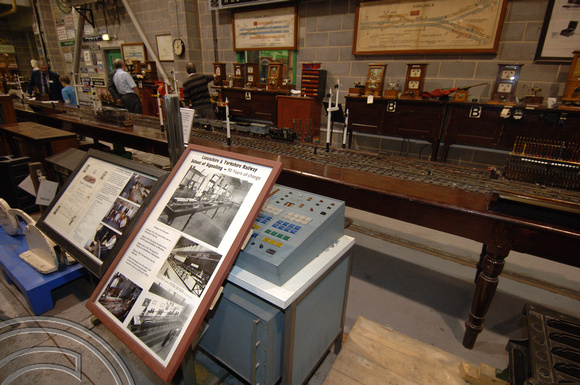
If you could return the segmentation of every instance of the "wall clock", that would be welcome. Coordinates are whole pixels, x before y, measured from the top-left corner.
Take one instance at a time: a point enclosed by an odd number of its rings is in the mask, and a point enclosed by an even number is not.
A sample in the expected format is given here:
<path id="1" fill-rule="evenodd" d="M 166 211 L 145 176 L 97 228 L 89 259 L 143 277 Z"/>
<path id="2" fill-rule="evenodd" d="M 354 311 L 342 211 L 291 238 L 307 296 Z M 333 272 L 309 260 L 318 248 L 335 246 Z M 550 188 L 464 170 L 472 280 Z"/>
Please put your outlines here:
<path id="1" fill-rule="evenodd" d="M 494 104 L 516 105 L 515 104 L 516 99 L 515 94 L 517 83 L 519 79 L 520 72 L 522 65 L 515 65 L 499 64 L 499 66 L 495 84 L 492 93 L 492 99 L 487 103 Z"/>
<path id="2" fill-rule="evenodd" d="M 184 53 L 185 47 L 185 45 L 182 39 L 178 38 L 173 41 L 173 50 L 175 54 L 175 55 L 180 56 Z"/>
<path id="3" fill-rule="evenodd" d="M 408 99 L 421 100 L 424 86 L 424 82 L 427 64 L 407 64 L 407 69 L 406 78 L 402 95 L 401 94 L 401 99 Z"/>

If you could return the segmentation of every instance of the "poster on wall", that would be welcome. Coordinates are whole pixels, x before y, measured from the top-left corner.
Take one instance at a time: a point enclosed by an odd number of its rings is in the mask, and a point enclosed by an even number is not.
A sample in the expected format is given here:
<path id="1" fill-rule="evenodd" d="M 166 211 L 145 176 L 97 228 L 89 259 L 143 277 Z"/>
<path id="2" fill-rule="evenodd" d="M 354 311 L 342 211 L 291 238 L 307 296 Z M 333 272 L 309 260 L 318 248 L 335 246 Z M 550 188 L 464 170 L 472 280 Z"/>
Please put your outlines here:
<path id="1" fill-rule="evenodd" d="M 496 53 L 507 4 L 507 0 L 441 0 L 428 2 L 421 0 L 402 0 L 396 1 L 380 0 L 378 1 L 359 1 L 356 9 L 353 54 L 358 55 L 405 53 Z"/>
<path id="2" fill-rule="evenodd" d="M 37 227 L 40 229 L 97 277 L 102 277 L 152 197 L 166 176 L 167 172 L 133 162 L 123 158 L 91 149 L 37 222 Z"/>
<path id="3" fill-rule="evenodd" d="M 273 49 L 296 50 L 298 42 L 298 16 L 296 6 L 286 6 L 282 7 L 277 7 L 255 11 L 250 11 L 236 12 L 233 17 L 234 46 L 234 50 L 238 51 L 249 50 L 262 50 Z"/>
<path id="4" fill-rule="evenodd" d="M 250 230 L 281 170 L 281 163 L 194 145 L 189 145 L 144 214 L 86 305 L 94 314 L 164 380 L 169 381 L 175 373 L 228 273 Z"/>
<path id="5" fill-rule="evenodd" d="M 580 4 L 565 0 L 550 0 L 548 4 L 542 29 L 535 57 L 535 62 L 552 62 L 571 63 L 574 51 L 580 48 L 580 31 L 578 24 L 580 21 Z"/>

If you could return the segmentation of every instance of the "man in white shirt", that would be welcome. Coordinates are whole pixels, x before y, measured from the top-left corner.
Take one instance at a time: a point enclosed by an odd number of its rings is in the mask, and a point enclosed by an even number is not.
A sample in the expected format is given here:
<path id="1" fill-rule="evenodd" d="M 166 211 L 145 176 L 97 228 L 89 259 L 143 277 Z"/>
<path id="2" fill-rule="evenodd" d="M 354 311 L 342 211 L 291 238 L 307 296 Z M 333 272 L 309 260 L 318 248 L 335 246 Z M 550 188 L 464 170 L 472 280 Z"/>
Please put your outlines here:
<path id="1" fill-rule="evenodd" d="M 113 63 L 116 71 L 113 77 L 113 82 L 120 95 L 123 102 L 129 112 L 140 114 L 142 113 L 142 106 L 140 98 L 140 92 L 138 87 L 130 74 L 123 69 L 124 65 L 123 61 L 120 59 L 116 59 Z"/>

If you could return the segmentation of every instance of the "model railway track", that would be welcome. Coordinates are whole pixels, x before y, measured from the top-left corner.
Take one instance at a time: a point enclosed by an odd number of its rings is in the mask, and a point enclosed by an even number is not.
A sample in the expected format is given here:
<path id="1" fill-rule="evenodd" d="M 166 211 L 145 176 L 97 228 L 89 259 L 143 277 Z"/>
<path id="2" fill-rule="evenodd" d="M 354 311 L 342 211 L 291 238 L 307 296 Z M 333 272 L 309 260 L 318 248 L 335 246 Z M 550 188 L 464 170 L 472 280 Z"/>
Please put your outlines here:
<path id="1" fill-rule="evenodd" d="M 328 152 L 314 144 L 294 142 L 276 141 L 253 135 L 232 133 L 232 145 L 260 151 L 272 153 L 322 164 L 404 180 L 416 181 L 478 193 L 489 194 L 497 190 L 510 190 L 511 192 L 538 196 L 549 199 L 564 200 L 580 204 L 580 194 L 577 192 L 510 180 L 500 177 L 492 180 L 492 172 L 486 170 L 454 166 L 453 165 L 419 161 L 387 155 L 378 155 L 343 149 L 333 148 Z M 209 131 L 202 129 L 194 128 L 191 135 L 193 143 L 197 138 L 226 144 L 226 133 L 219 131 Z"/>

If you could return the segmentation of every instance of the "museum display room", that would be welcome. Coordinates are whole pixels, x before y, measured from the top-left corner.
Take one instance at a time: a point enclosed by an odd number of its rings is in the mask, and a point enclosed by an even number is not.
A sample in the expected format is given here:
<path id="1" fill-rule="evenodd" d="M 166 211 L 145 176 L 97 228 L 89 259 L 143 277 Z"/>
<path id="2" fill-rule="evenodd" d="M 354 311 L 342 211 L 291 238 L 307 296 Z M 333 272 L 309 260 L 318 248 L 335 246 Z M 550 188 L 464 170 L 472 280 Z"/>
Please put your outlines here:
<path id="1" fill-rule="evenodd" d="M 41 353 L 64 352 L 59 372 L 98 383 L 202 383 L 301 384 L 374 383 L 380 381 L 522 384 L 526 381 L 578 382 L 580 271 L 580 38 L 576 31 L 580 5 L 566 0 L 402 0 L 289 1 L 281 0 L 119 1 L 33 0 L 2 5 L 0 12 L 0 168 L 2 172 L 0 268 L 3 274 L 0 334 L 13 346 L 2 355 L 7 380 L 62 382 L 49 361 L 33 368 L 18 359 L 19 348 Z M 192 67 L 207 79 L 213 117 L 203 117 L 184 102 L 184 84 Z M 114 62 L 121 62 L 142 108 L 135 114 L 113 82 Z M 55 348 L 41 349 L 38 341 L 28 338 L 27 322 L 44 323 Z M 68 84 L 63 74 L 72 80 L 59 99 L 48 91 Z M 76 103 L 64 103 L 67 88 L 74 91 Z M 54 331 L 56 318 L 68 331 Z M 69 338 L 77 346 L 63 350 Z M 10 331 L 17 322 L 23 332 Z"/>

